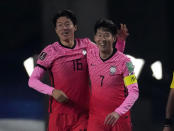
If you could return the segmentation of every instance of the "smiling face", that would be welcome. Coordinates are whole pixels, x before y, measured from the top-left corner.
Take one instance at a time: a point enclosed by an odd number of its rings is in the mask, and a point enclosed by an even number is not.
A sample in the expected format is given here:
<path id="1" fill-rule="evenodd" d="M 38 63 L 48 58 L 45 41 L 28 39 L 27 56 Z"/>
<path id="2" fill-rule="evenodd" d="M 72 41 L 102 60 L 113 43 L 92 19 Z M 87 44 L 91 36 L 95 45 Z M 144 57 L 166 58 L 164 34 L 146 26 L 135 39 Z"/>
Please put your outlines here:
<path id="1" fill-rule="evenodd" d="M 98 47 L 100 51 L 100 52 L 107 53 L 111 53 L 113 49 L 113 43 L 115 42 L 116 38 L 117 37 L 113 36 L 111 32 L 110 32 L 105 28 L 101 28 L 103 27 L 99 28 L 98 28 L 96 33 L 94 37 L 94 40 Z"/>
<path id="2" fill-rule="evenodd" d="M 74 25 L 72 21 L 68 18 L 64 16 L 60 17 L 59 17 L 56 22 L 56 25 L 55 30 L 60 40 L 65 41 L 65 40 L 74 39 L 74 33 L 77 29 L 76 25 Z"/>

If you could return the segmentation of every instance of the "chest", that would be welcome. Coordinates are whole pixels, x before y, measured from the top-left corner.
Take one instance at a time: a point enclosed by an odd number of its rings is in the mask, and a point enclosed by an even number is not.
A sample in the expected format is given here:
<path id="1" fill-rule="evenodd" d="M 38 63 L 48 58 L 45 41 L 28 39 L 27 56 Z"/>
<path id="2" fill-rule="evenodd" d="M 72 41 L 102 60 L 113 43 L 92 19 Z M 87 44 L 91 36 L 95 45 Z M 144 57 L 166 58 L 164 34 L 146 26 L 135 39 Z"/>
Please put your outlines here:
<path id="1" fill-rule="evenodd" d="M 66 51 L 60 55 L 56 57 L 55 58 L 52 63 L 51 70 L 53 73 L 54 74 L 58 76 L 59 75 L 61 75 L 61 77 L 65 76 L 67 77 L 69 75 L 75 75 L 75 73 L 80 74 L 78 73 L 83 73 L 87 71 L 87 63 L 86 54 L 86 50 L 82 48 L 82 49 Z"/>
<path id="2" fill-rule="evenodd" d="M 121 63 L 115 61 L 105 62 L 101 61 L 99 58 L 95 58 L 95 56 L 93 59 L 89 60 L 88 64 L 89 68 L 90 79 L 93 86 L 102 87 L 114 87 L 120 85 L 124 84 L 123 83 L 123 69 Z"/>

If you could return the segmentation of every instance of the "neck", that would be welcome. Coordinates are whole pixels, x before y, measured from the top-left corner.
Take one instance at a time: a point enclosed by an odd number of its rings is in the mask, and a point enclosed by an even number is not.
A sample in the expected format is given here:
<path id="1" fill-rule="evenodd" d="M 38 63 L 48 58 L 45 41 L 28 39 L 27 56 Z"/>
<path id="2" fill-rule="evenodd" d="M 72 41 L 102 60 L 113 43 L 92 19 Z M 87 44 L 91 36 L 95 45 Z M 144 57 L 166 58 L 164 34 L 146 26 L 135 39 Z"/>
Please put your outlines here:
<path id="1" fill-rule="evenodd" d="M 100 55 L 101 59 L 105 60 L 106 59 L 108 58 L 112 55 L 113 51 L 113 47 L 112 50 L 108 51 L 100 51 Z"/>
<path id="2" fill-rule="evenodd" d="M 67 47 L 71 47 L 70 48 L 74 46 L 75 42 L 74 44 L 74 39 L 69 39 L 65 40 L 60 40 L 63 45 Z"/>

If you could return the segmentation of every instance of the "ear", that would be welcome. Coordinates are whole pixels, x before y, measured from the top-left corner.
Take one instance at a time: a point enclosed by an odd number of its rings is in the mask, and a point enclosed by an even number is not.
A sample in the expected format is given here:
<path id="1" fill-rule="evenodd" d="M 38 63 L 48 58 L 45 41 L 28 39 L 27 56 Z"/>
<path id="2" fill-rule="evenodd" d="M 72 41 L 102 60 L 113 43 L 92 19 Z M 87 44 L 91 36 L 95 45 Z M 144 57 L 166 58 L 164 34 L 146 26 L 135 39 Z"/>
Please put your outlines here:
<path id="1" fill-rule="evenodd" d="M 115 37 L 117 36 L 113 37 L 114 42 L 116 42 L 117 38 Z"/>
<path id="2" fill-rule="evenodd" d="M 75 31 L 77 31 L 78 27 L 77 29 L 77 25 L 73 26 L 75 27 Z"/>

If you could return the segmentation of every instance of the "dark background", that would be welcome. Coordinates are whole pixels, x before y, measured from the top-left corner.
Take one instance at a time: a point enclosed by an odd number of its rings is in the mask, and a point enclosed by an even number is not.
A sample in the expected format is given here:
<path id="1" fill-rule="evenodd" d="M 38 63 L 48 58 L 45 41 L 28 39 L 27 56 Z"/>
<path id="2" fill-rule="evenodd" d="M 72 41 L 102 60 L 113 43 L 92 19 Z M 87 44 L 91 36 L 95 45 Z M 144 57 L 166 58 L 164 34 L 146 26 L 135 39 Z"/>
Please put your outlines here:
<path id="1" fill-rule="evenodd" d="M 123 0 L 119 1 L 115 0 L 62 0 L 64 1 L 58 0 L 42 0 L 33 1 L 35 0 L 22 1 L 24 0 L 10 1 L 6 1 L 1 1 L 0 8 L 0 31 L 1 35 L 0 44 L 0 59 L 1 63 L 0 65 L 1 69 L 0 82 L 0 119 L 11 118 L 37 119 L 44 120 L 47 116 L 47 109 L 45 109 L 45 96 L 28 87 L 28 77 L 23 66 L 23 61 L 29 57 L 39 53 L 45 46 L 57 40 L 56 34 L 55 34 L 51 19 L 56 12 L 63 9 L 70 9 L 77 15 L 78 21 L 78 31 L 76 34 L 77 37 L 88 37 L 93 39 L 93 29 L 95 21 L 100 17 L 104 17 L 112 19 L 114 21 L 125 23 L 129 29 L 130 35 L 127 41 L 126 46 L 125 53 L 133 56 L 137 58 L 142 58 L 146 61 L 138 80 L 139 82 L 140 96 L 134 107 L 132 109 L 132 119 L 134 131 L 144 131 L 161 130 L 165 112 L 165 108 L 169 90 L 170 83 L 172 79 L 172 73 L 174 70 L 174 62 L 173 57 L 174 41 L 172 36 L 174 27 L 174 9 L 172 5 L 172 1 L 166 0 L 141 0 L 143 1 L 136 0 L 132 1 L 128 0 Z M 158 60 L 162 62 L 163 72 L 163 80 L 157 80 L 152 77 L 152 72 L 150 68 L 151 64 Z"/>

